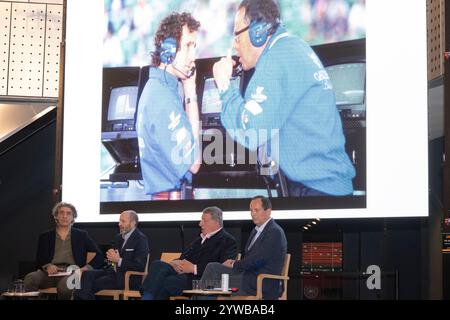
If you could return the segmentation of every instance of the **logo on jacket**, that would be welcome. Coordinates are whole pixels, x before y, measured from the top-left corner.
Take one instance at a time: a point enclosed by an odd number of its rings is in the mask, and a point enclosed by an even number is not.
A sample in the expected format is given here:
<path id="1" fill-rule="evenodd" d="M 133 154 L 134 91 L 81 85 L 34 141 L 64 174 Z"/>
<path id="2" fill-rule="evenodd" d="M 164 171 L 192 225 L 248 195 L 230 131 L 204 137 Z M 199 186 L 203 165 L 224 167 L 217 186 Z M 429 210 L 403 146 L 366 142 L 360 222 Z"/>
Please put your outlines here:
<path id="1" fill-rule="evenodd" d="M 177 127 L 180 122 L 181 116 L 180 114 L 176 115 L 175 116 L 175 112 L 172 111 L 169 117 L 170 121 L 169 126 L 168 124 L 168 129 L 172 131 L 174 131 L 176 127 Z"/>
<path id="2" fill-rule="evenodd" d="M 323 66 L 317 55 L 314 52 L 310 54 L 310 57 L 313 62 L 319 69 L 323 69 Z"/>
<path id="3" fill-rule="evenodd" d="M 264 87 L 258 86 L 255 91 L 251 96 L 253 100 L 259 103 L 261 103 L 267 100 L 267 96 L 263 94 Z"/>

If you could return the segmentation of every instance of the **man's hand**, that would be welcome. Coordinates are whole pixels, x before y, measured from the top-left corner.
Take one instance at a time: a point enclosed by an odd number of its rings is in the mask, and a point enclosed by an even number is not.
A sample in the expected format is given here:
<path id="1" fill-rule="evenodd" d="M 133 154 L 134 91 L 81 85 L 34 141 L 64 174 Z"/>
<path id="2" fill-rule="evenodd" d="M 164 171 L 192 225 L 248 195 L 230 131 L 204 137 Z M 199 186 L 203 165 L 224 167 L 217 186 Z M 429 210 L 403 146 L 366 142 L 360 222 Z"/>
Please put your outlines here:
<path id="1" fill-rule="evenodd" d="M 233 263 L 234 265 L 235 260 L 229 259 L 224 262 L 222 264 L 227 267 L 232 268 L 233 268 Z"/>
<path id="2" fill-rule="evenodd" d="M 52 264 L 51 264 L 47 266 L 46 270 L 49 276 L 50 275 L 55 274 L 59 272 L 58 267 Z"/>
<path id="3" fill-rule="evenodd" d="M 182 273 L 191 273 L 193 274 L 195 270 L 195 268 L 194 264 L 189 261 L 184 259 L 185 260 L 181 260 Z"/>
<path id="4" fill-rule="evenodd" d="M 93 270 L 90 268 L 86 265 L 87 266 L 82 267 L 80 270 L 81 273 L 84 273 L 82 272 Z"/>
<path id="5" fill-rule="evenodd" d="M 120 256 L 117 250 L 111 249 L 109 249 L 106 254 L 108 260 L 114 263 L 118 263 L 121 257 Z"/>
<path id="6" fill-rule="evenodd" d="M 196 96 L 196 70 L 193 75 L 189 78 L 185 79 L 182 80 L 183 89 L 185 97 L 192 97 Z M 195 67 L 195 63 L 193 63 L 191 67 Z"/>
<path id="7" fill-rule="evenodd" d="M 177 273 L 179 274 L 183 273 L 182 271 L 181 260 L 174 260 L 170 262 L 170 264 Z"/>
<path id="8" fill-rule="evenodd" d="M 230 83 L 230 79 L 232 74 L 232 69 L 235 64 L 235 62 L 231 57 L 231 50 L 228 50 L 228 53 L 226 57 L 222 58 L 221 59 L 221 60 L 214 64 L 213 69 L 213 73 L 216 84 L 219 90 L 222 91 L 228 89 Z"/>

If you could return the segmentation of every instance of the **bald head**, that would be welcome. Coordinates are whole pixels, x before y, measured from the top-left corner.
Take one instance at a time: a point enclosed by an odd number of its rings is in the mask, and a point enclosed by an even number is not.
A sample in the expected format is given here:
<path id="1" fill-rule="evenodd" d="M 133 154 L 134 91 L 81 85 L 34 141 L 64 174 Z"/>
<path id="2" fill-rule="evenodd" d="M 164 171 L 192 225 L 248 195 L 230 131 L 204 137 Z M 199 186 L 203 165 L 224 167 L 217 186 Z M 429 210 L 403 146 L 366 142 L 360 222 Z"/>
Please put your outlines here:
<path id="1" fill-rule="evenodd" d="M 120 215 L 119 224 L 120 234 L 125 234 L 129 232 L 138 225 L 138 216 L 136 212 L 132 210 L 125 210 L 127 211 L 123 211 Z"/>

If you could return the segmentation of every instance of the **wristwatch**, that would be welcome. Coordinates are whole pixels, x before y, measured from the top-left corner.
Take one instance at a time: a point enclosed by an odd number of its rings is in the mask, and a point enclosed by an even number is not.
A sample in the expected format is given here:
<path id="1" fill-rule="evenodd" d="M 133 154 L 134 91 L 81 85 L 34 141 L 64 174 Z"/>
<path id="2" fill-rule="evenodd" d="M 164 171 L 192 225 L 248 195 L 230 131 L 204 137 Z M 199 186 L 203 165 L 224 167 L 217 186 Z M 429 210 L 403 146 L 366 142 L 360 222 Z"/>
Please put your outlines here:
<path id="1" fill-rule="evenodd" d="M 197 102 L 197 96 L 194 96 L 190 97 L 186 97 L 185 99 L 185 103 L 186 105 L 194 102 Z"/>

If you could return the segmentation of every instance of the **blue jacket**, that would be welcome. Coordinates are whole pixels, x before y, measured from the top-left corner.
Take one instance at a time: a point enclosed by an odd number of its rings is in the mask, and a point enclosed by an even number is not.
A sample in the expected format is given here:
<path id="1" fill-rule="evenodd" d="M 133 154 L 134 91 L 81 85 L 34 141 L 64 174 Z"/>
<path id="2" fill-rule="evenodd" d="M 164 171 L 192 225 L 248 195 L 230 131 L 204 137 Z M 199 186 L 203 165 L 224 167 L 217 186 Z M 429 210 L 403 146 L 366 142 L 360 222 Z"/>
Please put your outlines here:
<path id="1" fill-rule="evenodd" d="M 250 249 L 248 248 L 254 235 L 255 229 L 251 235 L 246 244 L 244 253 L 242 258 L 234 263 L 233 269 L 239 272 L 243 272 L 242 283 L 243 290 L 247 293 L 252 295 L 256 294 L 256 283 L 258 274 L 271 274 L 280 275 L 282 270 L 287 249 L 287 242 L 285 234 L 282 228 L 272 219 L 267 224 L 262 232 Z M 276 300 L 280 297 L 281 293 L 280 280 L 263 280 L 263 299 Z"/>
<path id="2" fill-rule="evenodd" d="M 139 101 L 137 119 L 137 130 L 141 167 L 146 195 L 180 188 L 183 179 L 189 182 L 193 179 L 189 169 L 194 162 L 197 150 L 191 126 L 183 106 L 182 89 L 177 78 L 165 71 L 158 68 L 150 68 L 150 74 L 149 79 L 145 86 Z"/>
<path id="3" fill-rule="evenodd" d="M 248 85 L 243 98 L 237 89 L 231 86 L 221 94 L 222 108 L 221 120 L 223 125 L 234 139 L 253 151 L 259 146 L 266 144 L 272 147 L 272 154 L 286 176 L 292 181 L 300 182 L 309 187 L 331 195 L 347 195 L 353 192 L 352 181 L 355 171 L 345 151 L 345 141 L 340 117 L 336 106 L 334 92 L 328 75 L 318 57 L 307 43 L 297 37 L 288 35 L 281 25 L 269 40 L 255 67 L 255 72 Z M 244 139 L 253 131 L 259 135 L 259 139 Z"/>

